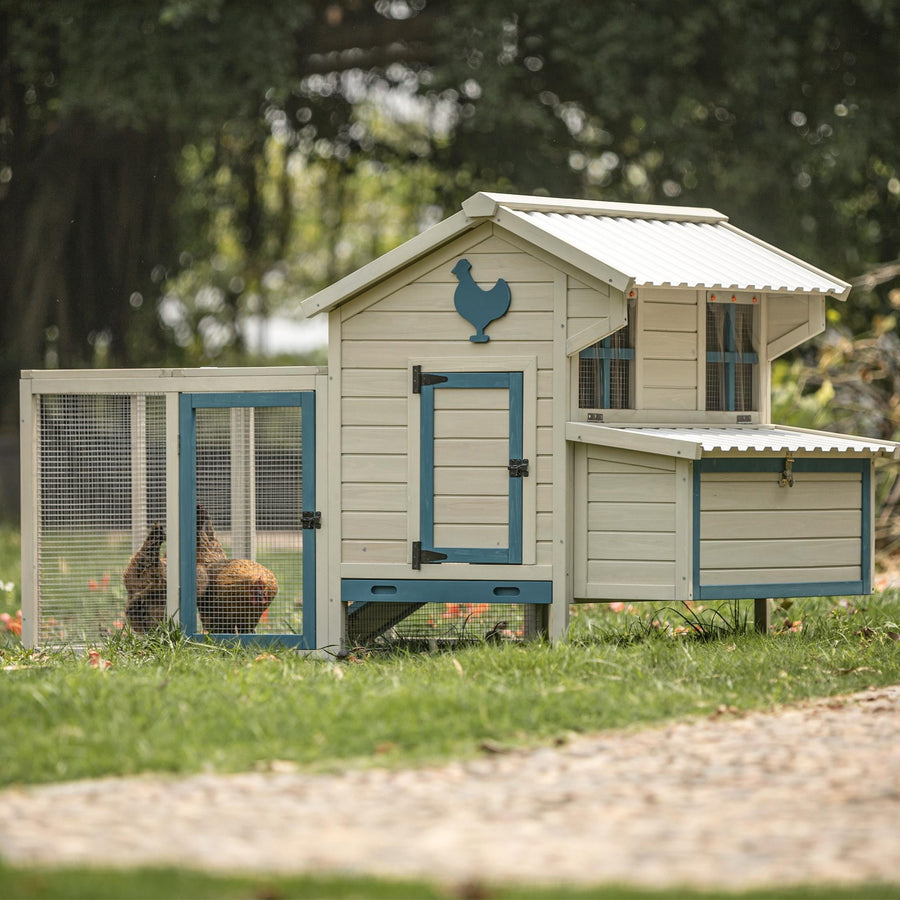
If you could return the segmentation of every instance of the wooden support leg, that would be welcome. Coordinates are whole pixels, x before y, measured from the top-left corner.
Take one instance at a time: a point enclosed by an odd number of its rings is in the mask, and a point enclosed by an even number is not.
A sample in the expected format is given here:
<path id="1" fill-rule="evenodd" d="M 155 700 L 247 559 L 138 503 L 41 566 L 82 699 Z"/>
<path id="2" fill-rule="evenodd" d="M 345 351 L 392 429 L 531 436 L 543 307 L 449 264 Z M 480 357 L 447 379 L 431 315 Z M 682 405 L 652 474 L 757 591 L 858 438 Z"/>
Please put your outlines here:
<path id="1" fill-rule="evenodd" d="M 771 625 L 771 604 L 770 600 L 766 598 L 762 599 L 754 599 L 754 626 L 756 631 L 762 633 L 768 633 Z"/>

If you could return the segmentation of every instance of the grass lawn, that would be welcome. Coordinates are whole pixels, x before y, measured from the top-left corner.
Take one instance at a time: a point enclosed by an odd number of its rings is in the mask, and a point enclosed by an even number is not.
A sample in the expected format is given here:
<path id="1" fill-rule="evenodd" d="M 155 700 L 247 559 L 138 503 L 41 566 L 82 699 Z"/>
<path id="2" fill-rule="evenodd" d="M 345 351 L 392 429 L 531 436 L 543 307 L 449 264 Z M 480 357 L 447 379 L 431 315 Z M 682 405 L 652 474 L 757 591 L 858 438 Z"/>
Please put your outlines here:
<path id="1" fill-rule="evenodd" d="M 157 900 L 161 898 L 189 898 L 193 900 L 337 900 L 675 900 L 846 900 L 894 900 L 900 896 L 900 887 L 878 886 L 778 888 L 745 892 L 701 891 L 681 888 L 670 890 L 645 890 L 615 886 L 596 888 L 553 887 L 549 888 L 491 886 L 478 884 L 438 885 L 415 881 L 392 881 L 379 879 L 258 876 L 218 876 L 182 870 L 162 869 L 138 869 L 122 871 L 78 869 L 44 870 L 39 871 L 4 867 L 0 862 L 0 893 L 10 900 L 77 900 Z"/>
<path id="2" fill-rule="evenodd" d="M 656 604 L 579 608 L 573 618 L 571 641 L 559 644 L 478 644 L 439 653 L 412 653 L 396 650 L 354 654 L 346 660 L 305 658 L 291 651 L 190 643 L 172 632 L 139 639 L 122 632 L 96 645 L 99 657 L 67 650 L 27 651 L 0 623 L 0 786 L 144 772 L 231 772 L 268 767 L 275 759 L 313 770 L 372 765 L 404 765 L 471 757 L 489 748 L 553 744 L 577 733 L 658 723 L 677 717 L 711 714 L 723 705 L 743 710 L 900 682 L 900 592 L 889 590 L 866 599 L 806 599 L 776 613 L 776 633 L 758 636 L 746 620 L 750 605 L 688 610 Z M 0 865 L 0 895 L 12 897 L 524 897 L 783 897 L 838 898 L 900 897 L 900 890 L 889 887 L 721 894 L 606 889 L 600 891 L 515 889 L 466 891 L 419 884 L 301 878 L 227 878 L 167 870 L 114 872 L 27 870 Z M 19 605 L 16 533 L 0 534 L 0 612 L 13 613 Z"/>

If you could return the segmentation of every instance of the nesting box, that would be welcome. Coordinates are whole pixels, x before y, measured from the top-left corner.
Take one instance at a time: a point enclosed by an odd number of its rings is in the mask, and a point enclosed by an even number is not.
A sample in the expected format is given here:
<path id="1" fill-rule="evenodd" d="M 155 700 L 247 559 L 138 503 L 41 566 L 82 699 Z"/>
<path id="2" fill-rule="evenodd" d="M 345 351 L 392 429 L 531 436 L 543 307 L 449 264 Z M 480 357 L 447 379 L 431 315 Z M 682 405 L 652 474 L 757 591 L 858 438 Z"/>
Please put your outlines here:
<path id="1" fill-rule="evenodd" d="M 23 374 L 23 627 L 31 644 L 66 635 L 88 639 L 136 616 L 176 618 L 188 631 L 253 640 L 281 640 L 309 649 L 368 642 L 385 635 L 424 639 L 506 639 L 543 632 L 563 636 L 571 601 L 670 601 L 869 593 L 872 585 L 873 460 L 900 455 L 895 443 L 772 425 L 769 406 L 771 361 L 825 329 L 825 299 L 845 300 L 851 286 L 739 230 L 715 210 L 550 199 L 479 193 L 443 222 L 303 302 L 303 315 L 328 314 L 329 368 Z M 211 532 L 225 560 L 244 560 L 259 616 L 237 615 L 207 558 Z M 147 594 L 128 583 L 147 541 L 152 556 L 165 533 L 166 563 Z M 278 582 L 273 596 L 259 567 Z"/>

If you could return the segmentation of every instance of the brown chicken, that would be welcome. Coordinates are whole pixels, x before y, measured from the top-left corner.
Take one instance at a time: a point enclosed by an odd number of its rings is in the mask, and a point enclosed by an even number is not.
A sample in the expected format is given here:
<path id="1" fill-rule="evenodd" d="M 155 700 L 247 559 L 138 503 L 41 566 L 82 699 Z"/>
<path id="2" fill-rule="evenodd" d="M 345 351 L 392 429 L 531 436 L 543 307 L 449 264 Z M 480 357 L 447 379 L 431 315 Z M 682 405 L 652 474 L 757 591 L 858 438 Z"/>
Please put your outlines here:
<path id="1" fill-rule="evenodd" d="M 271 571 L 253 560 L 237 559 L 213 564 L 209 568 L 209 586 L 201 597 L 198 591 L 198 613 L 206 631 L 216 634 L 252 633 L 278 591 L 277 579 Z"/>
<path id="2" fill-rule="evenodd" d="M 211 633 L 252 633 L 277 592 L 277 580 L 271 571 L 250 559 L 229 560 L 215 533 L 209 514 L 203 506 L 197 505 L 196 580 L 197 608 L 202 627 Z M 142 545 L 129 562 L 123 577 L 127 593 L 126 617 L 134 632 L 145 633 L 166 619 L 166 558 L 161 556 L 160 548 L 166 537 L 165 526 L 156 522 Z"/>
<path id="3" fill-rule="evenodd" d="M 129 624 L 135 632 L 145 633 L 166 619 L 166 560 L 161 555 L 160 548 L 166 537 L 165 527 L 157 522 L 151 529 L 146 539 L 130 561 L 123 575 L 123 579 L 127 594 L 125 615 Z"/>

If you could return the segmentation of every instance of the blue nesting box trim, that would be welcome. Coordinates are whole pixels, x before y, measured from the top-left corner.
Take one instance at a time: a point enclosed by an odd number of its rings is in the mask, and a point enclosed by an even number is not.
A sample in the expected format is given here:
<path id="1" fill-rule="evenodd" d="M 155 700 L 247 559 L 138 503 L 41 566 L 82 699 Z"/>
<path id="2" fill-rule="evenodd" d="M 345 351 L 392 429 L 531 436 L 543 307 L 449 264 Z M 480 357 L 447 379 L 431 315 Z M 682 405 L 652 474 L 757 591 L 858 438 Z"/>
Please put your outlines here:
<path id="1" fill-rule="evenodd" d="M 861 476 L 861 544 L 860 563 L 862 578 L 857 581 L 830 581 L 790 583 L 727 585 L 700 585 L 700 529 L 702 473 L 770 472 L 775 476 L 782 472 L 785 464 L 784 457 L 758 459 L 706 458 L 693 463 L 693 574 L 694 598 L 706 600 L 725 599 L 749 599 L 870 594 L 872 589 L 870 568 L 872 547 L 871 465 L 870 459 L 794 459 L 792 466 L 793 472 L 859 472 Z"/>
<path id="2" fill-rule="evenodd" d="M 552 581 L 495 581 L 387 579 L 343 579 L 341 585 L 341 600 L 354 604 L 365 602 L 442 603 L 547 604 L 552 603 Z"/>
<path id="3" fill-rule="evenodd" d="M 422 549 L 443 554 L 447 562 L 518 564 L 522 563 L 523 486 L 521 477 L 510 477 L 508 481 L 508 546 L 504 548 L 434 547 L 434 391 L 439 390 L 470 388 L 496 388 L 509 390 L 509 460 L 521 459 L 523 454 L 524 381 L 522 372 L 481 372 L 449 373 L 428 373 L 438 375 L 445 380 L 435 384 L 423 383 L 421 387 L 420 460 L 420 538 Z"/>
<path id="4" fill-rule="evenodd" d="M 224 408 L 301 407 L 302 498 L 302 510 L 315 510 L 315 486 L 316 476 L 315 391 L 285 392 L 265 392 L 217 393 L 187 393 L 179 395 L 179 424 L 180 452 L 179 461 L 180 503 L 179 510 L 180 532 L 180 617 L 182 629 L 194 639 L 207 637 L 199 632 L 196 601 L 196 508 L 197 504 L 196 437 L 196 410 L 202 408 Z M 207 636 L 248 645 L 267 645 L 278 644 L 308 649 L 316 647 L 316 529 L 303 529 L 302 536 L 303 634 L 228 634 Z"/>

